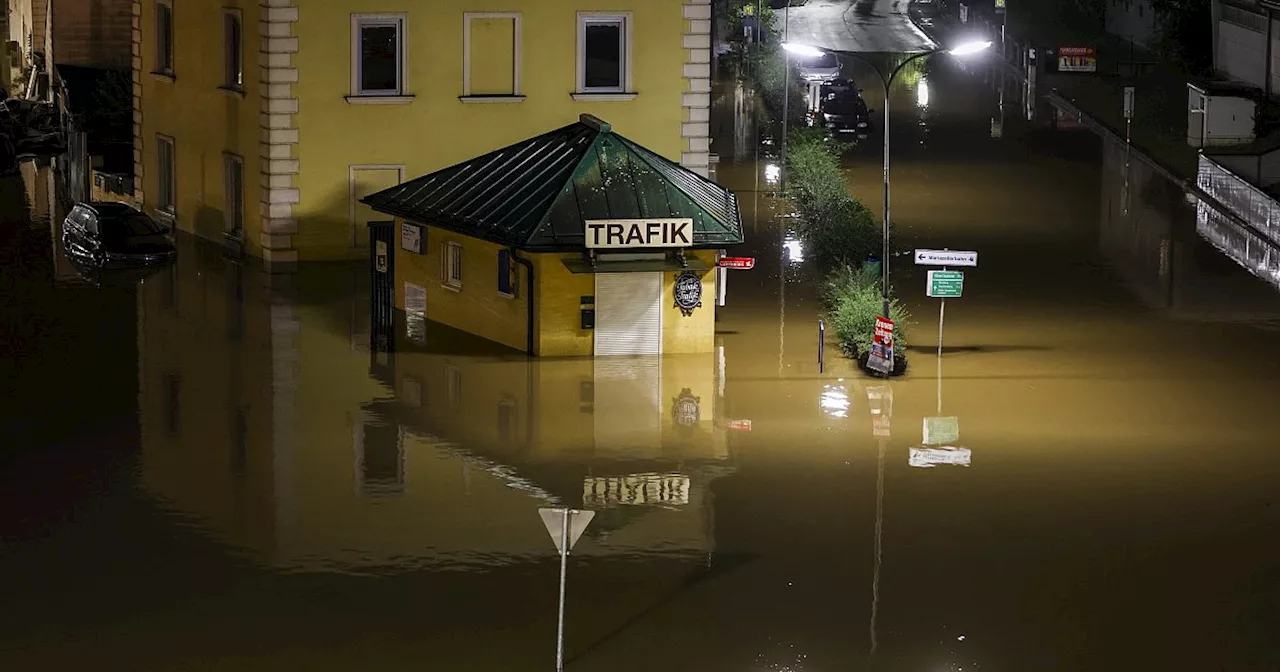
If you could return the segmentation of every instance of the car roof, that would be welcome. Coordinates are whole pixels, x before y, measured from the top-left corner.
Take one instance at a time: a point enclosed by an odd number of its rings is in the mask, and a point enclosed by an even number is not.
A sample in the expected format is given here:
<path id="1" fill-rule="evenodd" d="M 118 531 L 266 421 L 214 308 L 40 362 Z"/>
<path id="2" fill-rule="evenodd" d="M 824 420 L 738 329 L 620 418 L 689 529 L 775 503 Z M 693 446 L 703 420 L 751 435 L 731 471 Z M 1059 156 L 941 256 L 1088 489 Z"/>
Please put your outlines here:
<path id="1" fill-rule="evenodd" d="M 89 202 L 81 202 L 80 205 L 92 210 L 100 216 L 119 216 L 127 214 L 137 213 L 142 212 L 128 203 L 109 201 L 102 202 L 98 201 L 91 201 Z"/>

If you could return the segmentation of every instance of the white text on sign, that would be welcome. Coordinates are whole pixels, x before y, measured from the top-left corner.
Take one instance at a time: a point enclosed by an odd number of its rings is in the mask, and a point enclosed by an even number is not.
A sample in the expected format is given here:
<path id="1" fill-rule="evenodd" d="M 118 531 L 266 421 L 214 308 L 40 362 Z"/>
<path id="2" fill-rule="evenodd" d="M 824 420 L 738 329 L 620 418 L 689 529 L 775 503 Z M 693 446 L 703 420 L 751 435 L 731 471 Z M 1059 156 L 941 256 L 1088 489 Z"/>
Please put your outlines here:
<path id="1" fill-rule="evenodd" d="M 668 218 L 664 219 L 590 220 L 585 221 L 586 247 L 590 249 L 608 249 L 689 247 L 693 245 L 693 220 L 689 218 Z"/>

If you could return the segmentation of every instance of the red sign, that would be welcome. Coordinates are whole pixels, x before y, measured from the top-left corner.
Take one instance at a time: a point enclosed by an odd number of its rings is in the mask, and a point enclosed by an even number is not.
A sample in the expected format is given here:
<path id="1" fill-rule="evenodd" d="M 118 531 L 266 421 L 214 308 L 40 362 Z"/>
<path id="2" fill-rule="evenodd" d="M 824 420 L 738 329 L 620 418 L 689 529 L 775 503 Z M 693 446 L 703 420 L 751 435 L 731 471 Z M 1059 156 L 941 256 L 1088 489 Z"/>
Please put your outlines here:
<path id="1" fill-rule="evenodd" d="M 725 429 L 733 431 L 751 431 L 752 427 L 752 420 L 726 420 L 723 425 Z"/>
<path id="2" fill-rule="evenodd" d="M 755 259 L 751 257 L 723 257 L 718 260 L 717 265 L 724 268 L 743 270 L 749 270 L 753 268 L 755 263 Z"/>
<path id="3" fill-rule="evenodd" d="M 877 317 L 875 323 L 873 343 L 883 348 L 891 353 L 893 349 L 893 334 L 895 323 L 887 318 L 881 317 Z"/>
<path id="4" fill-rule="evenodd" d="M 1096 72 L 1097 57 L 1095 47 L 1058 47 L 1058 72 L 1086 72 L 1091 73 Z"/>
<path id="5" fill-rule="evenodd" d="M 894 322 L 884 317 L 877 317 L 874 328 L 872 345 L 866 365 L 871 369 L 886 375 L 891 374 L 893 369 L 893 336 Z"/>

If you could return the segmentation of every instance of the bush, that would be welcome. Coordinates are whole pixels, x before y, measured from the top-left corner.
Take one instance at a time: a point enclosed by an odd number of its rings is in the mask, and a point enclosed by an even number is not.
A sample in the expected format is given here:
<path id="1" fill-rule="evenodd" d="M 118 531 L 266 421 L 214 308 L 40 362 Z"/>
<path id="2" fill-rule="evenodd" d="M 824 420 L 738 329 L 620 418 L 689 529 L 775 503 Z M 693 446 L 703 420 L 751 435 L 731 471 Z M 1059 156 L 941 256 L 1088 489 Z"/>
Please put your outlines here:
<path id="1" fill-rule="evenodd" d="M 789 144 L 787 161 L 789 194 L 799 216 L 798 232 L 806 249 L 823 271 L 858 263 L 876 254 L 882 245 L 881 226 L 875 214 L 860 201 L 849 194 L 838 158 L 846 146 L 836 141 L 825 131 L 801 129 Z"/>
<path id="2" fill-rule="evenodd" d="M 833 328 L 842 349 L 848 356 L 857 358 L 869 352 L 872 346 L 875 321 L 881 314 L 883 303 L 881 291 L 880 263 L 865 263 L 860 265 L 846 265 L 836 269 L 829 275 L 824 288 L 823 300 L 826 308 L 826 318 Z M 897 299 L 891 299 L 889 318 L 895 322 L 895 352 L 902 352 L 906 346 L 906 330 L 911 316 Z"/>

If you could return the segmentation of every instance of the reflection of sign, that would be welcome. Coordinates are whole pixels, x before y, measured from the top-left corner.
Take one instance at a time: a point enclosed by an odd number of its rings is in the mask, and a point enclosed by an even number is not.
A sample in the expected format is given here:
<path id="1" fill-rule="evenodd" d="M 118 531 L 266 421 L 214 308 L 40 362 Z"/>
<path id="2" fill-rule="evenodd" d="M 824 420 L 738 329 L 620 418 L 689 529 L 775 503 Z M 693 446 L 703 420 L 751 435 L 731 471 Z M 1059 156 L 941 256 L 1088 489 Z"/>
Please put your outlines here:
<path id="1" fill-rule="evenodd" d="M 1057 107 L 1055 110 L 1055 128 L 1059 130 L 1069 130 L 1084 129 L 1085 127 L 1080 119 Z"/>
<path id="2" fill-rule="evenodd" d="M 659 219 L 585 220 L 586 247 L 593 249 L 676 247 L 690 247 L 693 243 L 693 218 L 667 218 Z"/>
<path id="3" fill-rule="evenodd" d="M 422 254 L 423 247 L 422 242 L 422 227 L 408 222 L 401 222 L 401 244 L 403 249 L 419 254 Z"/>
<path id="4" fill-rule="evenodd" d="M 752 257 L 722 257 L 717 261 L 717 265 L 723 268 L 742 270 L 751 270 L 754 266 L 756 260 Z"/>
<path id="5" fill-rule="evenodd" d="M 963 273 L 958 271 L 928 271 L 927 295 L 932 298 L 958 298 L 962 296 L 963 282 Z"/>
<path id="6" fill-rule="evenodd" d="M 1096 50 L 1092 47 L 1058 47 L 1058 72 L 1079 72 L 1092 73 L 1096 72 Z"/>
<path id="7" fill-rule="evenodd" d="M 872 415 L 873 436 L 880 437 L 889 437 L 892 412 L 892 388 L 885 386 L 867 387 L 868 406 Z"/>
<path id="8" fill-rule="evenodd" d="M 938 465 L 947 465 L 970 466 L 971 452 L 968 448 L 944 447 L 937 448 L 925 447 L 910 447 L 909 452 L 909 467 L 931 468 Z"/>
<path id="9" fill-rule="evenodd" d="M 958 417 L 949 416 L 947 417 L 925 417 L 923 421 L 923 444 L 930 445 L 953 444 L 959 440 L 959 434 Z"/>
<path id="10" fill-rule="evenodd" d="M 388 251 L 386 242 L 380 240 L 375 242 L 375 270 L 380 273 L 386 273 L 388 269 Z"/>
<path id="11" fill-rule="evenodd" d="M 673 400 L 672 415 L 674 423 L 678 426 L 687 428 L 696 426 L 700 419 L 700 398 L 693 395 L 689 388 L 684 388 L 678 396 Z"/>
<path id="12" fill-rule="evenodd" d="M 963 251 L 916 249 L 914 255 L 916 265 L 949 266 L 963 266 L 976 267 L 978 263 L 978 253 L 974 251 Z"/>
<path id="13" fill-rule="evenodd" d="M 752 427 L 752 420 L 728 420 L 723 423 L 723 429 L 734 431 L 751 431 Z"/>
<path id="14" fill-rule="evenodd" d="M 991 138 L 998 139 L 1002 137 L 1002 121 L 993 117 L 991 121 Z"/>
<path id="15" fill-rule="evenodd" d="M 583 499 L 584 505 L 607 507 L 619 505 L 684 505 L 689 503 L 690 480 L 688 476 L 676 474 L 641 473 L 617 477 L 587 477 L 584 481 Z"/>
<path id="16" fill-rule="evenodd" d="M 884 317 L 877 317 L 875 323 L 872 348 L 868 360 L 868 367 L 874 370 L 887 375 L 893 371 L 893 336 L 894 322 Z"/>
<path id="17" fill-rule="evenodd" d="M 676 307 L 680 309 L 684 316 L 691 316 L 694 309 L 701 307 L 702 289 L 702 281 L 698 275 L 690 271 L 686 271 L 677 276 L 673 290 Z"/>
<path id="18" fill-rule="evenodd" d="M 968 6 L 963 4 L 959 5 L 959 15 L 961 23 L 967 23 L 968 13 Z"/>

